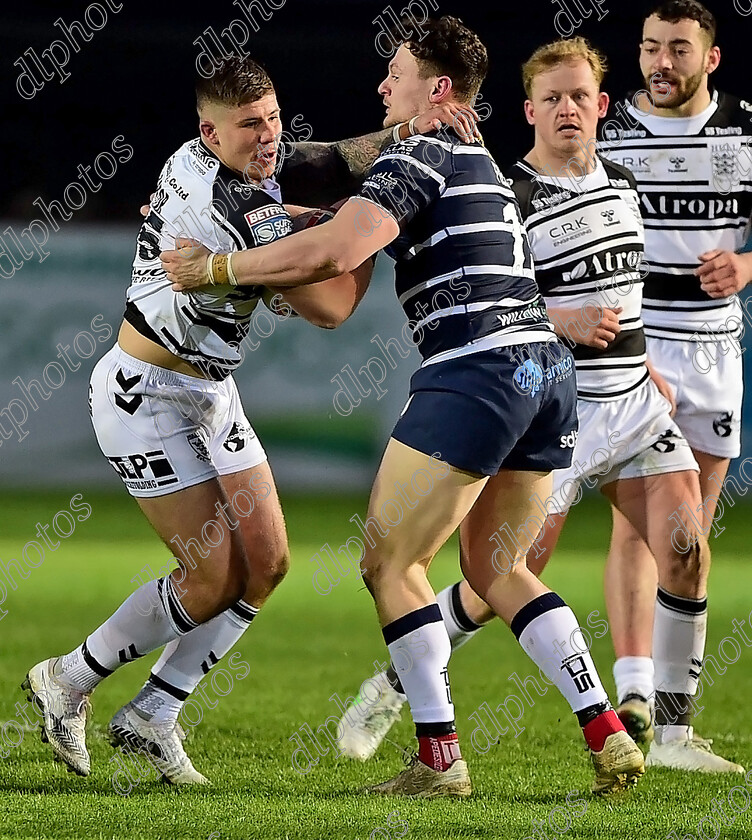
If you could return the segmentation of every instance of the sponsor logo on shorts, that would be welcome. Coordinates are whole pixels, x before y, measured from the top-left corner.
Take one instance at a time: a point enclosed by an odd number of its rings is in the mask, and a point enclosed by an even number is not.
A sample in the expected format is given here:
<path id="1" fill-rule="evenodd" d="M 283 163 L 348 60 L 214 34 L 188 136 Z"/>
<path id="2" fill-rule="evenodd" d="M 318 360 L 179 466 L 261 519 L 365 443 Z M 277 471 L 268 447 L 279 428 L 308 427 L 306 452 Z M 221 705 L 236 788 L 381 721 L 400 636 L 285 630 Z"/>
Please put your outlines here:
<path id="1" fill-rule="evenodd" d="M 234 422 L 232 427 L 228 435 L 223 444 L 223 448 L 230 452 L 237 452 L 243 449 L 247 443 L 255 436 L 250 426 Z"/>
<path id="2" fill-rule="evenodd" d="M 720 437 L 730 437 L 732 430 L 733 416 L 734 412 L 723 412 L 713 420 L 713 429 L 715 434 Z"/>
<path id="3" fill-rule="evenodd" d="M 570 377 L 574 368 L 573 359 L 571 355 L 567 355 L 565 358 L 545 371 L 545 377 L 547 382 L 552 383 L 558 383 L 563 381 Z"/>
<path id="4" fill-rule="evenodd" d="M 676 441 L 680 439 L 680 436 L 675 433 L 672 429 L 667 429 L 651 446 L 651 448 L 660 453 L 667 454 L 676 450 Z"/>
<path id="5" fill-rule="evenodd" d="M 521 392 L 534 397 L 541 388 L 541 384 L 543 381 L 543 370 L 539 365 L 530 360 L 527 360 L 515 370 L 514 376 L 514 380 Z"/>
<path id="6" fill-rule="evenodd" d="M 169 460 L 163 450 L 154 450 L 144 453 L 138 453 L 126 456 L 108 457 L 107 459 L 129 489 L 154 489 L 178 483 L 178 478 Z"/>
<path id="7" fill-rule="evenodd" d="M 568 448 L 574 449 L 578 439 L 578 430 L 574 430 L 566 435 L 562 435 L 560 438 L 560 443 L 559 448 L 565 449 Z"/>
<path id="8" fill-rule="evenodd" d="M 199 460 L 207 463 L 211 463 L 211 457 L 205 440 L 201 433 L 196 431 L 187 434 L 187 440 Z"/>

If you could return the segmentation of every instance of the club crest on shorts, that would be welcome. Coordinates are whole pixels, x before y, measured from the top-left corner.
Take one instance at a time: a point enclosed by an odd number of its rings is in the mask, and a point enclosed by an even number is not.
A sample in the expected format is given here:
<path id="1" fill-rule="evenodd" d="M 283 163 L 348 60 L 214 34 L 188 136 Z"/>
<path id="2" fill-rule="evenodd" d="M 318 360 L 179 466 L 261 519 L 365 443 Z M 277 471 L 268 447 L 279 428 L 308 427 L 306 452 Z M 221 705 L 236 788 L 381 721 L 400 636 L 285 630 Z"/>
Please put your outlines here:
<path id="1" fill-rule="evenodd" d="M 187 440 L 199 460 L 207 463 L 211 463 L 211 457 L 206 443 L 200 432 L 195 431 L 187 434 Z"/>
<path id="2" fill-rule="evenodd" d="M 713 421 L 713 429 L 715 434 L 720 437 L 728 437 L 731 435 L 733 419 L 733 412 L 723 412 L 716 417 Z"/>
<path id="3" fill-rule="evenodd" d="M 237 452 L 243 449 L 248 441 L 252 439 L 254 435 L 249 425 L 243 425 L 235 421 L 223 444 L 223 448 L 230 452 Z"/>
<path id="4" fill-rule="evenodd" d="M 656 451 L 663 454 L 667 454 L 673 452 L 676 448 L 675 440 L 680 437 L 671 429 L 669 429 L 660 435 L 660 437 L 650 446 Z"/>
<path id="5" fill-rule="evenodd" d="M 514 373 L 514 380 L 519 390 L 523 393 L 534 397 L 540 389 L 543 381 L 543 370 L 539 365 L 531 360 L 526 360 L 524 363 L 518 366 Z"/>

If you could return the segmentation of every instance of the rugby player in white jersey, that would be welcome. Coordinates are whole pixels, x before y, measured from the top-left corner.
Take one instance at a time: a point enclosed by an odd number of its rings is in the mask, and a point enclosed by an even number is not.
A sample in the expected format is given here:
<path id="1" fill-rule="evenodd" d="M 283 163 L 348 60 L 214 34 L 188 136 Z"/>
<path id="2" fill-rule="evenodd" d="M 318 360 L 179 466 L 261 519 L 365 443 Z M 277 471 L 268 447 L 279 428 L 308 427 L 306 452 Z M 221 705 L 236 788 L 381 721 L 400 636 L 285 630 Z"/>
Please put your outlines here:
<path id="1" fill-rule="evenodd" d="M 536 534 L 526 535 L 513 550 L 513 562 L 503 571 L 495 561 L 493 535 L 504 520 L 516 532 L 536 510 L 531 497 L 550 495 L 551 470 L 571 464 L 571 452 L 558 443 L 575 432 L 575 394 L 572 356 L 556 339 L 534 280 L 530 251 L 514 196 L 488 152 L 448 131 L 426 133 L 387 148 L 376 161 L 361 190 L 328 224 L 258 249 L 208 257 L 205 249 L 165 252 L 161 258 L 177 292 L 205 285 L 215 267 L 229 265 L 242 286 L 310 284 L 343 272 L 385 247 L 395 259 L 395 286 L 424 362 L 411 381 L 411 394 L 384 453 L 370 498 L 362 573 L 376 604 L 385 640 L 407 695 L 416 725 L 419 752 L 409 768 L 372 791 L 412 796 L 469 795 L 472 786 L 457 738 L 447 670 L 451 643 L 426 572 L 435 553 L 462 522 L 463 572 L 475 591 L 507 622 L 525 651 L 568 701 L 581 727 L 595 767 L 594 792 L 607 794 L 634 785 L 643 771 L 643 759 L 610 705 L 589 653 L 576 647 L 577 621 L 570 608 L 525 567 L 525 554 Z M 439 102 L 472 103 L 487 70 L 486 49 L 477 37 L 453 17 L 427 22 L 420 42 L 402 42 L 379 89 L 387 109 L 385 125 L 394 125 Z M 418 634 L 423 654 L 408 660 L 401 655 Z M 411 488 L 402 506 L 394 500 L 397 490 Z"/>
<path id="2" fill-rule="evenodd" d="M 120 666 L 167 645 L 138 696 L 118 711 L 108 726 L 112 743 L 144 752 L 167 781 L 184 784 L 205 782 L 184 751 L 178 715 L 184 701 L 240 637 L 288 570 L 288 549 L 284 520 L 266 455 L 245 415 L 231 373 L 243 359 L 250 319 L 260 297 L 260 289 L 237 289 L 225 274 L 211 290 L 176 299 L 159 261 L 159 251 L 187 233 L 216 251 L 253 247 L 289 234 L 293 224 L 273 177 L 282 125 L 275 92 L 267 73 L 250 59 L 232 59 L 197 85 L 200 137 L 183 145 L 167 162 L 139 235 L 124 320 L 116 344 L 95 367 L 91 381 L 92 419 L 100 447 L 180 566 L 177 570 L 142 585 L 115 613 L 69 654 L 44 661 L 31 668 L 24 686 L 44 708 L 44 739 L 73 772 L 86 776 L 91 768 L 84 735 L 89 696 L 99 683 Z M 291 178 L 302 168 L 305 179 L 361 179 L 384 143 L 394 138 L 390 129 L 334 144 L 306 144 L 295 149 Z M 310 289 L 290 290 L 286 297 L 299 313 L 321 326 L 335 326 L 352 312 L 370 279 L 370 263 L 353 272 Z M 457 109 L 443 106 L 417 119 L 417 130 L 431 128 L 439 116 L 453 122 Z"/>
<path id="3" fill-rule="evenodd" d="M 741 767 L 713 754 L 705 742 L 691 737 L 677 720 L 697 690 L 706 633 L 706 581 L 711 557 L 704 536 L 681 506 L 700 504 L 697 465 L 646 365 L 645 337 L 641 321 L 643 230 L 634 178 L 628 170 L 594 154 L 597 123 L 606 113 L 609 97 L 599 89 L 606 68 L 601 56 L 580 37 L 540 47 L 523 67 L 526 118 L 535 128 L 535 146 L 508 174 L 520 203 L 535 262 L 536 275 L 557 333 L 576 342 L 574 353 L 577 368 L 579 437 L 561 438 L 560 446 L 574 448 L 572 468 L 555 471 L 552 497 L 538 499 L 535 518 L 525 525 L 527 532 L 545 528 L 527 559 L 529 567 L 540 574 L 553 550 L 570 506 L 580 499 L 583 485 L 600 488 L 649 545 L 657 561 L 659 584 L 653 652 L 657 675 L 671 696 L 658 695 L 658 706 L 667 722 L 657 730 L 661 743 L 678 742 L 695 768 L 711 772 L 743 772 Z M 404 699 L 393 668 L 380 677 L 381 695 L 377 701 L 360 695 L 340 721 L 340 747 L 346 755 L 363 760 L 371 756 L 397 716 Z M 470 639 L 494 614 L 464 580 L 439 593 L 439 605 L 454 649 Z M 513 530 L 497 541 L 498 558 L 508 557 Z M 675 540 L 678 525 L 685 544 Z M 670 518 L 678 509 L 680 521 Z M 628 613 L 630 600 L 621 609 Z"/>
<path id="4" fill-rule="evenodd" d="M 631 169 L 638 184 L 645 227 L 645 253 L 650 269 L 645 281 L 643 314 L 649 360 L 673 389 L 676 422 L 691 447 L 700 468 L 700 503 L 691 507 L 691 514 L 708 536 L 731 458 L 741 454 L 740 427 L 743 386 L 740 328 L 744 318 L 737 295 L 752 279 L 752 253 L 740 254 L 752 207 L 752 149 L 752 104 L 710 87 L 709 76 L 718 68 L 722 55 L 716 43 L 716 20 L 697 0 L 671 0 L 658 4 L 644 20 L 640 50 L 640 68 L 646 92 L 617 104 L 616 114 L 605 124 L 600 148 L 608 158 Z M 607 570 L 606 593 L 609 619 L 617 660 L 613 669 L 619 702 L 636 720 L 650 718 L 647 700 L 653 692 L 666 691 L 650 660 L 655 584 L 654 564 L 644 540 L 616 510 Z M 702 769 L 703 759 L 695 750 L 686 751 L 686 741 L 652 746 L 647 762 L 682 769 Z M 741 489 L 731 476 L 725 488 Z M 658 708 L 655 722 L 664 721 Z"/>

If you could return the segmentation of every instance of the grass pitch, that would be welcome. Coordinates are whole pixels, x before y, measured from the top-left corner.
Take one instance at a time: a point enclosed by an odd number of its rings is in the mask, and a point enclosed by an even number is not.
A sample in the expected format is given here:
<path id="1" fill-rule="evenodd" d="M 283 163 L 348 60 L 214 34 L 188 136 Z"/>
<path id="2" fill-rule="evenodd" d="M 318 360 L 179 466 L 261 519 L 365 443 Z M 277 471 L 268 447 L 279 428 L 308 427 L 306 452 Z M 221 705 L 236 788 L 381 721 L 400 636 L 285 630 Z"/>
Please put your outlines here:
<path id="1" fill-rule="evenodd" d="M 309 559 L 326 542 L 337 547 L 354 533 L 349 517 L 364 510 L 363 499 L 283 499 L 292 544 L 293 570 L 236 648 L 251 671 L 225 669 L 236 677 L 227 695 L 227 679 L 207 688 L 201 711 L 203 717 L 186 744 L 194 764 L 214 782 L 208 789 L 174 789 L 146 777 L 125 796 L 116 791 L 112 778 L 118 764 L 104 734 L 112 713 L 137 692 L 157 654 L 122 668 L 97 689 L 88 735 L 93 772 L 86 780 L 67 774 L 32 731 L 0 761 L 1 837 L 26 838 L 335 838 L 339 840 L 475 838 L 604 838 L 610 840 L 712 837 L 751 838 L 750 800 L 752 780 L 650 770 L 635 793 L 619 805 L 592 800 L 588 793 L 592 773 L 575 719 L 553 688 L 523 713 L 519 738 L 506 733 L 486 754 L 475 753 L 469 738 L 477 723 L 469 719 L 483 702 L 494 708 L 517 690 L 510 676 L 537 673 L 502 624 L 490 627 L 457 654 L 450 667 L 460 738 L 476 791 L 469 801 L 416 802 L 359 795 L 359 787 L 391 776 L 403 767 L 399 746 L 412 747 L 412 726 L 405 714 L 372 761 L 363 765 L 333 756 L 331 748 L 305 775 L 292 770 L 293 735 L 317 728 L 338 711 L 332 695 L 346 699 L 386 656 L 369 595 L 352 572 L 324 596 L 313 589 Z M 83 494 L 93 513 L 36 568 L 25 567 L 26 580 L 10 567 L 17 584 L 1 607 L 9 613 L 1 621 L 0 722 L 21 721 L 13 705 L 24 698 L 18 687 L 28 667 L 42 658 L 68 651 L 109 614 L 135 586 L 129 581 L 147 564 L 157 571 L 169 558 L 130 498 Z M 596 608 L 605 617 L 601 587 L 608 526 L 607 505 L 599 500 L 585 500 L 574 511 L 545 579 L 572 605 L 581 622 Z M 739 503 L 724 514 L 725 532 L 712 542 L 715 555 L 710 590 L 711 617 L 707 651 L 717 657 L 719 645 L 733 659 L 732 620 L 749 620 L 751 583 L 749 509 Z M 752 768 L 749 703 L 752 692 L 752 651 L 742 643 L 739 660 L 705 686 L 696 728 L 726 757 Z M 6 565 L 58 511 L 69 509 L 70 494 L 5 494 L 0 500 L 0 557 Z M 434 562 L 433 582 L 437 589 L 457 579 L 456 547 L 450 544 Z M 613 691 L 608 635 L 594 640 L 592 652 L 609 691 Z M 5 725 L 6 740 L 18 740 L 18 727 Z M 732 794 L 737 813 L 726 803 L 734 785 L 743 789 Z"/>

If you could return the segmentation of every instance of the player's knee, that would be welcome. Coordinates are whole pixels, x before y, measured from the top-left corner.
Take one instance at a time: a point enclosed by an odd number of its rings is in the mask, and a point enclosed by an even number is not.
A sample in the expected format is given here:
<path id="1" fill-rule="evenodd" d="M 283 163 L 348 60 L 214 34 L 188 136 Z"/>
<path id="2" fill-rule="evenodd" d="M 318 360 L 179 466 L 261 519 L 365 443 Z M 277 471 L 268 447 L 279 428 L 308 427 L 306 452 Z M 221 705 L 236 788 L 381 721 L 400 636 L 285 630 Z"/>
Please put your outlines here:
<path id="1" fill-rule="evenodd" d="M 280 550 L 273 561 L 270 565 L 267 572 L 267 577 L 270 589 L 274 589 L 282 582 L 289 570 L 290 566 L 290 557 L 289 548 L 286 546 Z"/>
<path id="2" fill-rule="evenodd" d="M 685 581 L 693 581 L 707 574 L 710 563 L 710 550 L 707 540 L 704 535 L 697 530 L 688 527 L 686 537 L 682 542 L 672 541 L 672 553 L 670 565 L 673 578 L 678 578 Z"/>

